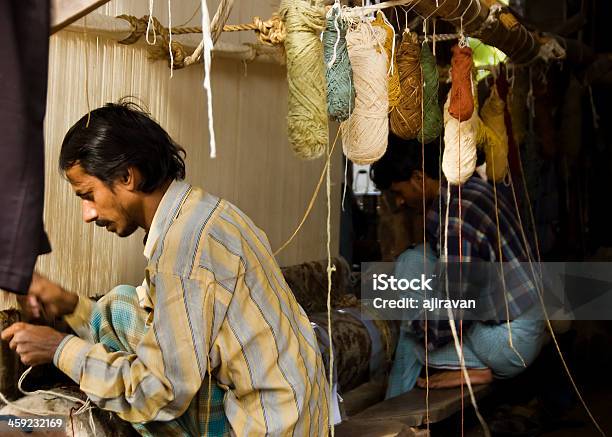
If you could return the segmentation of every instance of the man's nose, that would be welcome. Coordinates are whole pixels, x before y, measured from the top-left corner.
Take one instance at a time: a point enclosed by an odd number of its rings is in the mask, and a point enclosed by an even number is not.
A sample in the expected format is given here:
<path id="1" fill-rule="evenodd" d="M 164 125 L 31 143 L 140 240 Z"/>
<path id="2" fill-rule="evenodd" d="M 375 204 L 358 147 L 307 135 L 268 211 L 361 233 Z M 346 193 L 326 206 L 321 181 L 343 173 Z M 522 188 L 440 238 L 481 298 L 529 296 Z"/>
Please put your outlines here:
<path id="1" fill-rule="evenodd" d="M 82 209 L 83 219 L 86 223 L 90 223 L 96 221 L 98 217 L 97 212 L 95 208 L 92 204 L 91 202 L 85 200 L 82 204 Z"/>

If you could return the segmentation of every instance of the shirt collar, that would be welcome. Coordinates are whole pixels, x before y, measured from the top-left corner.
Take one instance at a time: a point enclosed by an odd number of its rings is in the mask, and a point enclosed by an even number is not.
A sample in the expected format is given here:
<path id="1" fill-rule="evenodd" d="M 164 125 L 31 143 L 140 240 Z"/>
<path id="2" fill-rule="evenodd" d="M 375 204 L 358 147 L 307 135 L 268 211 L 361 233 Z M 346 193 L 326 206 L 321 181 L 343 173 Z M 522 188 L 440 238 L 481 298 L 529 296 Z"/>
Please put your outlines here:
<path id="1" fill-rule="evenodd" d="M 151 258 L 159 238 L 166 225 L 171 218 L 170 215 L 174 212 L 174 207 L 178 200 L 182 198 L 189 189 L 190 185 L 182 181 L 174 180 L 169 186 L 161 200 L 155 213 L 148 233 L 146 237 L 145 245 L 143 254 L 148 261 Z"/>

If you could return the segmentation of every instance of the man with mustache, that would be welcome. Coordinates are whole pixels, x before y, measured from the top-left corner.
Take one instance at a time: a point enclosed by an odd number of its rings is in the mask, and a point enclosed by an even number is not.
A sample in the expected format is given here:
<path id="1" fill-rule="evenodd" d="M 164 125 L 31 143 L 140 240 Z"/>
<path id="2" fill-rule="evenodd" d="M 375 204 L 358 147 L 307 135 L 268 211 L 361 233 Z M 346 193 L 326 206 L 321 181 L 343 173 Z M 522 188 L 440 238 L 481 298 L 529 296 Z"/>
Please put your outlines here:
<path id="1" fill-rule="evenodd" d="M 122 102 L 101 107 L 77 122 L 64 137 L 59 164 L 82 203 L 83 220 L 126 238 L 142 227 L 146 232 L 144 255 L 148 262 L 142 287 L 117 286 L 97 303 L 66 291 L 41 276 L 35 276 L 29 291 L 32 309 L 63 317 L 79 336 L 63 334 L 47 327 L 16 323 L 1 333 L 28 366 L 51 362 L 73 379 L 100 408 L 117 413 L 143 435 L 326 435 L 328 423 L 327 385 L 322 359 L 312 327 L 281 274 L 266 237 L 243 212 L 231 204 L 182 181 L 185 176 L 184 152 L 154 120 L 133 104 Z"/>

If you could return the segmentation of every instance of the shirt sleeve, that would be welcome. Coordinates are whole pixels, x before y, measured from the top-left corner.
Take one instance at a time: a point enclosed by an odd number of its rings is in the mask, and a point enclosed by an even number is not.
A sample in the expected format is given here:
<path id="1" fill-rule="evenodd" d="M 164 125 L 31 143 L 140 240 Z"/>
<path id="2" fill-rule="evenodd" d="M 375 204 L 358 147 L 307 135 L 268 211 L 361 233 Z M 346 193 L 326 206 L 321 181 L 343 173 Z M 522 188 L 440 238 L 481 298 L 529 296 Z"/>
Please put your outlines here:
<path id="1" fill-rule="evenodd" d="M 145 334 L 133 352 L 108 352 L 103 343 L 93 344 L 73 336 L 66 337 L 57 350 L 54 360 L 55 365 L 79 384 L 81 388 L 100 408 L 116 412 L 122 419 L 132 422 L 167 421 L 181 416 L 202 384 L 206 362 L 201 345 L 193 344 L 199 333 L 193 330 L 190 321 L 187 298 L 191 287 L 201 289 L 201 284 L 172 274 L 158 272 L 151 279 L 151 293 L 155 300 L 155 311 Z M 114 326 L 113 329 L 129 331 L 129 326 Z M 191 310 L 203 313 L 200 306 Z"/>
<path id="2" fill-rule="evenodd" d="M 93 341 L 91 334 L 90 322 L 95 302 L 83 296 L 79 296 L 78 302 L 72 314 L 63 317 L 64 319 L 79 337 L 88 341 Z"/>

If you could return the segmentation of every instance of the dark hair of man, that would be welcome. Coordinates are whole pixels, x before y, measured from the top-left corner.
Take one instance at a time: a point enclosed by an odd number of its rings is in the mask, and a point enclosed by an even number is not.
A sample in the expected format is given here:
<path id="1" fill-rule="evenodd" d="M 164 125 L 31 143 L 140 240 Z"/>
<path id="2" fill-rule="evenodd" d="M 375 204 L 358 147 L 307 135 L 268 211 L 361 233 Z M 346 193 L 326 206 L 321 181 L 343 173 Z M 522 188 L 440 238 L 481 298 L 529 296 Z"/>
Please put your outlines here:
<path id="1" fill-rule="evenodd" d="M 423 169 L 422 155 L 422 144 L 416 140 L 404 140 L 390 133 L 386 152 L 382 158 L 371 166 L 370 174 L 373 181 L 378 189 L 384 190 L 389 188 L 393 182 L 409 181 L 415 171 L 419 171 Z M 439 140 L 435 140 L 431 143 L 425 145 L 425 172 L 431 179 L 439 180 Z"/>
<path id="2" fill-rule="evenodd" d="M 86 173 L 99 179 L 111 188 L 118 179 L 126 175 L 130 167 L 137 168 L 143 178 L 137 190 L 146 193 L 152 192 L 167 182 L 174 179 L 182 180 L 185 176 L 184 149 L 173 141 L 166 131 L 140 106 L 124 98 L 116 103 L 108 103 L 84 116 L 69 129 L 62 144 L 59 161 L 60 170 L 66 171 L 76 164 L 80 165 Z"/>

